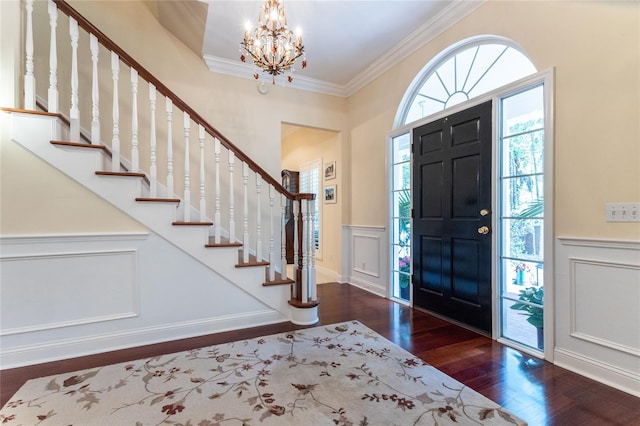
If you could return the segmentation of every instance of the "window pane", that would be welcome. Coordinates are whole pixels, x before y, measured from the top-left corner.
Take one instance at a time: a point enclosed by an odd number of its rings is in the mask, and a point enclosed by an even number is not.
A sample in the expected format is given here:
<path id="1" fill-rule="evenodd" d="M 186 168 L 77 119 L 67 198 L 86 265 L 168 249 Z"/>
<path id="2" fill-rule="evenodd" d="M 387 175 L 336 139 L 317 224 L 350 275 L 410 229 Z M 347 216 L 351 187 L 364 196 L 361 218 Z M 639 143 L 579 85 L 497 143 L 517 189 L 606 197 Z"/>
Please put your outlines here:
<path id="1" fill-rule="evenodd" d="M 543 285 L 543 264 L 539 262 L 524 261 L 520 259 L 503 259 L 502 264 L 503 270 L 505 274 L 503 282 L 503 295 L 512 298 L 517 299 L 519 292 L 523 289 L 531 286 L 538 287 Z"/>
<path id="2" fill-rule="evenodd" d="M 503 176 L 516 176 L 530 174 L 543 173 L 544 169 L 544 158 L 543 154 L 544 142 L 544 130 L 539 130 L 531 133 L 521 134 L 516 136 L 503 139 L 503 144 L 505 155 L 503 155 Z"/>
<path id="3" fill-rule="evenodd" d="M 541 318 L 543 315 L 543 308 L 539 308 L 532 317 L 528 312 L 516 309 L 522 306 L 517 301 L 507 300 L 503 300 L 501 316 L 502 316 L 502 335 L 510 339 L 534 348 L 543 349 L 543 329 L 536 327 L 527 320 L 530 318 Z"/>
<path id="4" fill-rule="evenodd" d="M 543 175 L 534 175 L 528 176 L 509 178 L 503 179 L 502 194 L 502 217 L 522 217 L 526 218 L 539 217 L 543 216 Z"/>
<path id="5" fill-rule="evenodd" d="M 410 159 L 411 136 L 409 132 L 395 137 L 394 137 L 392 141 L 392 163 L 394 164 L 409 161 Z"/>
<path id="6" fill-rule="evenodd" d="M 543 128 L 543 122 L 544 104 L 543 89 L 542 85 L 530 90 L 503 99 L 501 104 L 503 117 L 502 126 L 502 136 L 506 137 L 513 134 Z"/>
<path id="7" fill-rule="evenodd" d="M 411 209 L 410 205 L 411 201 L 410 196 L 410 190 L 401 190 L 399 191 L 393 191 L 393 217 L 399 217 L 410 218 L 411 213 Z"/>
<path id="8" fill-rule="evenodd" d="M 503 256 L 513 258 L 541 261 L 543 260 L 543 227 L 544 221 L 541 219 L 502 219 L 502 250 Z"/>
<path id="9" fill-rule="evenodd" d="M 410 165 L 409 161 L 404 163 L 400 163 L 393 166 L 393 189 L 397 190 L 410 188 Z"/>

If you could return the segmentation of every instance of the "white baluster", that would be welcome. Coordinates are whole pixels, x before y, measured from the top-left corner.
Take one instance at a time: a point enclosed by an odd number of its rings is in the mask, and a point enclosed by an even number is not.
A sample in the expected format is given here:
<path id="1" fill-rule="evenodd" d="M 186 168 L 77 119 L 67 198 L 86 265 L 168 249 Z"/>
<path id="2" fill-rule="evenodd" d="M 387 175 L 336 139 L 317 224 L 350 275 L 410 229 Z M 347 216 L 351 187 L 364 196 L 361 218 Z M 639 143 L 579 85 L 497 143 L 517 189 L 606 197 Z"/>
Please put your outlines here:
<path id="1" fill-rule="evenodd" d="M 157 198 L 157 175 L 156 152 L 156 126 L 155 122 L 156 100 L 156 88 L 153 84 L 149 83 L 150 120 L 150 191 L 150 198 Z"/>
<path id="2" fill-rule="evenodd" d="M 91 142 L 93 145 L 97 145 L 101 143 L 99 113 L 99 93 L 98 70 L 99 46 L 97 37 L 90 33 L 90 46 L 92 65 L 92 111 L 91 134 Z"/>
<path id="3" fill-rule="evenodd" d="M 25 95 L 24 102 L 24 108 L 28 110 L 35 110 L 35 88 L 34 65 L 33 56 L 34 58 L 33 27 L 33 0 L 25 0 L 26 20 L 27 20 L 26 27 L 25 53 L 26 59 L 25 67 L 24 88 Z"/>
<path id="4" fill-rule="evenodd" d="M 256 173 L 256 193 L 257 197 L 256 226 L 256 257 L 258 262 L 262 261 L 262 249 L 263 251 L 262 242 L 261 217 L 261 191 L 262 179 L 260 175 Z"/>
<path id="5" fill-rule="evenodd" d="M 170 98 L 167 97 L 165 101 L 165 108 L 167 123 L 167 193 L 166 197 L 170 198 L 174 197 L 174 187 L 173 164 L 173 155 L 172 132 L 172 116 L 173 104 Z"/>
<path id="6" fill-rule="evenodd" d="M 69 18 L 69 29 L 70 33 L 72 50 L 71 79 L 71 96 L 70 121 L 70 139 L 76 142 L 80 142 L 80 122 L 78 102 L 78 62 L 77 53 L 79 34 L 78 24 L 76 20 L 72 18 Z"/>
<path id="7" fill-rule="evenodd" d="M 215 209 L 214 220 L 215 224 L 214 231 L 214 240 L 215 244 L 220 244 L 221 240 L 221 225 L 220 198 L 220 172 L 219 168 L 220 164 L 220 157 L 221 145 L 219 140 L 216 138 L 214 139 L 215 155 Z"/>
<path id="8" fill-rule="evenodd" d="M 275 193 L 275 188 L 270 183 L 269 188 L 270 222 L 269 231 L 270 232 L 269 237 L 269 281 L 273 281 L 275 278 L 275 271 L 276 261 L 274 244 L 275 240 L 274 217 Z M 282 271 L 281 274 L 283 278 L 286 276 L 286 271 Z"/>
<path id="9" fill-rule="evenodd" d="M 309 200 L 309 215 L 310 219 L 309 224 L 309 236 L 310 234 L 309 242 L 310 240 L 309 250 L 311 259 L 311 263 L 309 269 L 309 278 L 310 300 L 315 302 L 317 299 L 317 293 L 316 270 L 316 260 L 315 225 L 314 219 L 315 217 L 315 208 L 316 204 L 315 200 Z"/>
<path id="10" fill-rule="evenodd" d="M 131 79 L 132 101 L 132 143 L 131 154 L 132 172 L 139 172 L 139 162 L 138 139 L 138 109 L 137 104 L 138 82 L 138 73 L 133 67 L 130 70 Z"/>
<path id="11" fill-rule="evenodd" d="M 190 156 L 189 149 L 190 127 L 191 120 L 188 113 L 184 112 L 184 124 L 183 122 L 185 143 L 184 150 L 184 207 L 184 222 L 190 222 L 191 218 L 190 212 L 191 208 L 190 179 Z"/>
<path id="12" fill-rule="evenodd" d="M 119 57 L 115 52 L 111 52 L 111 63 L 113 83 L 113 125 L 112 154 L 112 171 L 117 173 L 120 169 L 120 151 L 119 128 L 119 103 L 118 92 L 119 70 Z"/>
<path id="13" fill-rule="evenodd" d="M 280 226 L 281 234 L 281 270 L 281 274 L 283 278 L 287 276 L 287 270 L 286 247 L 286 211 L 287 203 L 288 199 L 281 193 L 281 228 Z"/>
<path id="14" fill-rule="evenodd" d="M 235 238 L 234 199 L 234 168 L 235 156 L 233 152 L 229 150 L 229 181 L 229 240 L 231 243 L 235 242 Z"/>
<path id="15" fill-rule="evenodd" d="M 59 104 L 57 84 L 57 48 L 56 33 L 58 13 L 57 7 L 52 0 L 48 0 L 48 10 L 50 25 L 50 47 L 49 66 L 50 70 L 48 96 L 48 112 L 53 113 L 58 113 Z"/>
<path id="16" fill-rule="evenodd" d="M 298 294 L 297 290 L 298 286 L 299 254 L 298 255 L 299 242 L 298 238 L 299 226 L 298 222 L 300 207 L 300 203 L 297 199 L 292 202 L 293 209 L 294 225 L 293 252 L 294 256 L 293 263 L 293 278 L 296 282 L 293 287 L 293 298 L 296 299 L 298 298 Z"/>
<path id="17" fill-rule="evenodd" d="M 204 150 L 205 138 L 205 128 L 200 124 L 198 128 L 199 132 L 200 154 L 200 221 L 205 223 L 206 219 L 206 208 L 205 185 L 205 154 Z"/>
<path id="18" fill-rule="evenodd" d="M 307 248 L 309 243 L 309 205 L 308 200 L 300 200 L 302 213 L 302 230 L 301 228 L 302 236 L 302 272 L 301 277 L 302 281 L 301 286 L 301 302 L 306 304 L 309 300 L 308 259 L 308 252 Z"/>
<path id="19" fill-rule="evenodd" d="M 247 162 L 243 162 L 243 171 L 244 203 L 243 226 L 243 262 L 246 263 L 249 261 L 249 238 L 248 203 L 248 178 L 249 170 Z"/>

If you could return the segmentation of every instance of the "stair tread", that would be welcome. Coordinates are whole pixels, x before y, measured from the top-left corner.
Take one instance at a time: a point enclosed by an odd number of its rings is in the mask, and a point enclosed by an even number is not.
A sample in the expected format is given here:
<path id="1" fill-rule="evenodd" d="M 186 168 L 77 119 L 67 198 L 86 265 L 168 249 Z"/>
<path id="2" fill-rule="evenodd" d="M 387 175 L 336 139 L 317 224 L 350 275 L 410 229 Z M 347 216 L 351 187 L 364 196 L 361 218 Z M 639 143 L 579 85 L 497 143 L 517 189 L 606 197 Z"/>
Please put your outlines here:
<path id="1" fill-rule="evenodd" d="M 264 283 L 263 282 L 263 286 L 267 286 L 286 285 L 294 284 L 295 282 L 294 280 L 286 277 L 282 277 L 281 273 L 276 272 L 273 280 L 270 281 L 268 278 L 268 271 L 267 273 L 267 277 Z"/>
<path id="2" fill-rule="evenodd" d="M 48 116 L 53 117 L 62 118 L 62 115 L 59 113 L 53 113 L 44 111 L 34 110 L 30 110 L 17 108 L 5 107 L 0 107 L 0 110 L 5 112 L 12 113 L 19 113 L 37 115 Z"/>
<path id="3" fill-rule="evenodd" d="M 209 238 L 209 242 L 204 246 L 208 248 L 223 247 L 242 247 L 243 245 L 242 243 L 238 242 L 230 242 L 228 238 L 222 237 L 221 238 L 220 243 L 215 244 L 215 237 L 211 236 Z"/>
<path id="4" fill-rule="evenodd" d="M 179 226 L 212 226 L 214 222 L 188 222 L 180 221 L 176 221 L 172 223 L 172 225 Z"/>
<path id="5" fill-rule="evenodd" d="M 319 301 L 317 300 L 304 303 L 294 299 L 289 299 L 288 304 L 295 307 L 300 308 L 306 309 L 315 307 L 319 305 Z"/>
<path id="6" fill-rule="evenodd" d="M 63 146 L 83 148 L 96 149 L 106 150 L 106 146 L 102 145 L 95 145 L 86 143 L 55 140 L 51 140 L 50 143 L 54 145 Z"/>
<path id="7" fill-rule="evenodd" d="M 264 266 L 268 266 L 270 262 L 264 261 L 258 261 L 255 255 L 251 254 L 249 254 L 249 261 L 245 263 L 244 261 L 243 263 L 243 250 L 239 250 L 238 253 L 238 263 L 234 266 L 239 267 L 243 267 Z"/>
<path id="8" fill-rule="evenodd" d="M 172 202 L 176 203 L 180 203 L 181 201 L 180 199 L 176 198 L 161 198 L 143 197 L 139 197 L 134 200 L 141 202 L 163 202 L 170 203 Z"/>
<path id="9" fill-rule="evenodd" d="M 139 177 L 144 178 L 145 174 L 143 173 L 131 172 L 124 172 L 102 171 L 95 171 L 96 175 L 107 176 L 113 176 L 134 177 Z"/>

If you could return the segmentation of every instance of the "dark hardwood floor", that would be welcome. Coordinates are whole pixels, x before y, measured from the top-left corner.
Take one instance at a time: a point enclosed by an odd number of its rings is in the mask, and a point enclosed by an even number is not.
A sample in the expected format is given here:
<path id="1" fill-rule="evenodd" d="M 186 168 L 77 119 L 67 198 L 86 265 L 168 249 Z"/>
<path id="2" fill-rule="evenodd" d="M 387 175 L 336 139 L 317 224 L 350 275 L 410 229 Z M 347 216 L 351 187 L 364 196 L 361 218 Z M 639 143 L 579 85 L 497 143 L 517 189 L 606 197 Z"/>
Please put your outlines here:
<path id="1" fill-rule="evenodd" d="M 640 399 L 512 349 L 475 333 L 397 303 L 384 299 L 352 286 L 343 284 L 324 284 L 319 286 L 319 326 L 355 319 L 449 375 L 502 405 L 532 425 L 640 425 Z M 1 405 L 3 406 L 25 381 L 29 379 L 148 357 L 231 341 L 304 328 L 287 323 L 271 325 L 153 345 L 38 365 L 0 371 Z"/>

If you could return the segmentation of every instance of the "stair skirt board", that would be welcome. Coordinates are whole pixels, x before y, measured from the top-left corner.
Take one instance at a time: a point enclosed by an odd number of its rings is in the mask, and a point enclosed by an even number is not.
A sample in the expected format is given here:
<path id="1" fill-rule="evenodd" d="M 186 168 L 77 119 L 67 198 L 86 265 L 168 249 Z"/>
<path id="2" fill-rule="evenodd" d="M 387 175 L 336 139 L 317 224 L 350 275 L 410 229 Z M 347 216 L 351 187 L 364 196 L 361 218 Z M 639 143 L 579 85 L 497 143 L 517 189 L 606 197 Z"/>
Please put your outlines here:
<path id="1" fill-rule="evenodd" d="M 198 226 L 175 226 L 171 224 L 177 221 L 175 204 L 168 203 L 137 203 L 135 199 L 141 197 L 143 184 L 140 179 L 122 178 L 113 178 L 96 175 L 96 170 L 103 170 L 104 159 L 101 150 L 88 150 L 51 145 L 50 140 L 60 140 L 61 126 L 57 118 L 30 114 L 12 113 L 12 139 L 113 205 L 223 277 L 263 302 L 271 308 L 289 317 L 291 312 L 288 302 L 288 286 L 272 286 L 266 287 L 261 285 L 264 281 L 264 268 L 236 268 L 238 247 L 208 249 L 204 246 L 209 241 L 210 227 Z"/>

